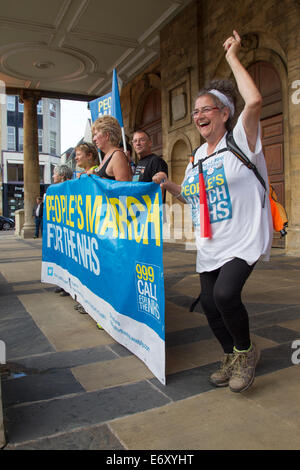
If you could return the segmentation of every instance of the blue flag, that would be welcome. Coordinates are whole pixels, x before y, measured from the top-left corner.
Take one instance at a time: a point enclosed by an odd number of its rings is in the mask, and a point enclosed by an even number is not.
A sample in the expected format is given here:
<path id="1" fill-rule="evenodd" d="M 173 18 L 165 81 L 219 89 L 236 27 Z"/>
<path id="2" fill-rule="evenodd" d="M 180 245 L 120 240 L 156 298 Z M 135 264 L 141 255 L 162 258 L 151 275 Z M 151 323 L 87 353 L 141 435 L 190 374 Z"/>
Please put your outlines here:
<path id="1" fill-rule="evenodd" d="M 91 112 L 91 114 L 92 122 L 96 121 L 97 118 L 104 115 L 112 115 L 111 108 L 112 110 L 112 93 L 109 93 L 101 97 L 90 102 L 89 103 L 89 108 Z"/>
<path id="2" fill-rule="evenodd" d="M 123 123 L 122 112 L 121 108 L 119 90 L 116 69 L 113 70 L 112 92 L 112 99 L 111 114 L 117 119 L 119 123 L 121 128 L 124 127 Z"/>
<path id="3" fill-rule="evenodd" d="M 92 122 L 93 122 L 99 117 L 105 115 L 111 115 L 115 117 L 118 121 L 122 129 L 124 127 L 121 107 L 120 100 L 119 90 L 116 69 L 114 69 L 113 72 L 112 88 L 112 92 L 109 93 L 93 101 L 89 102 L 89 108 L 91 112 Z"/>

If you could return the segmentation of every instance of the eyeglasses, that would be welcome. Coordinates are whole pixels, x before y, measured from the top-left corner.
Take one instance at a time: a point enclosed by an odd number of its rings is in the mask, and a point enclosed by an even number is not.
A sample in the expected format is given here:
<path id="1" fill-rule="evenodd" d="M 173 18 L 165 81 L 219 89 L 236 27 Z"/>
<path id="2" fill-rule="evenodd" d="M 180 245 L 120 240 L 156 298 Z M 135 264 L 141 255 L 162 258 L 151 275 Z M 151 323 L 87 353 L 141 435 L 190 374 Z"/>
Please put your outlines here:
<path id="1" fill-rule="evenodd" d="M 221 109 L 219 107 L 205 106 L 205 107 L 198 109 L 194 109 L 191 114 L 193 118 L 194 117 L 198 116 L 201 112 L 201 114 L 207 114 L 213 110 L 217 109 Z"/>
<path id="2" fill-rule="evenodd" d="M 132 140 L 132 144 L 136 144 L 140 142 L 143 143 L 147 142 L 149 139 L 145 138 L 139 138 L 141 139 L 136 139 Z"/>

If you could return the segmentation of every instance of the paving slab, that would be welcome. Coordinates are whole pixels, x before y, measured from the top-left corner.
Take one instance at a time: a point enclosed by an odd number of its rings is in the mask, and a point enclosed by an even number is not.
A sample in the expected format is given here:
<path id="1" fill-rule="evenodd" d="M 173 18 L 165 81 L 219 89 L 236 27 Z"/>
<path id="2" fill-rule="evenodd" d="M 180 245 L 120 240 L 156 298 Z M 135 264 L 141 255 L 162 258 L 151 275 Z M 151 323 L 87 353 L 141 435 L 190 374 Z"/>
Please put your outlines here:
<path id="1" fill-rule="evenodd" d="M 75 378 L 71 371 L 67 369 L 62 370 L 58 369 L 43 374 L 39 373 L 27 375 L 21 373 L 19 378 L 17 373 L 15 377 L 2 380 L 3 398 L 3 404 L 5 408 L 8 408 L 15 405 L 23 403 L 40 401 L 71 394 L 83 392 L 85 390 L 82 386 Z"/>
<path id="2" fill-rule="evenodd" d="M 140 414 L 112 421 L 109 425 L 117 437 L 123 442 L 127 449 L 168 449 L 185 450 L 189 449 L 208 450 L 299 450 L 299 432 L 300 428 L 294 421 L 284 420 L 275 407 L 271 409 L 263 406 L 253 398 L 259 389 L 259 378 L 256 385 L 251 394 L 251 400 L 242 394 L 234 394 L 227 389 L 215 389 L 189 399 L 170 404 L 155 410 L 150 410 Z M 265 397 L 266 402 L 272 397 L 274 385 L 261 392 Z M 277 372 L 274 380 L 277 386 L 280 380 Z M 280 396 L 287 388 L 282 384 Z M 277 394 L 277 406 L 281 405 Z"/>
<path id="3" fill-rule="evenodd" d="M 154 408 L 162 406 L 171 401 L 149 383 L 141 382 L 97 391 L 77 394 L 73 396 L 48 400 L 6 408 L 4 416 L 7 426 L 8 441 L 14 444 L 52 435 L 61 432 L 71 431 L 83 427 L 104 423 L 121 416 L 137 413 L 149 408 Z"/>
<path id="4" fill-rule="evenodd" d="M 299 365 L 292 365 L 293 342 L 300 339 L 300 259 L 282 256 L 273 256 L 270 263 L 259 263 L 245 286 L 243 298 L 249 313 L 252 338 L 262 351 L 254 385 L 244 394 L 234 394 L 227 389 L 216 389 L 209 383 L 209 375 L 218 367 L 222 352 L 218 343 L 211 333 L 199 302 L 192 313 L 188 311 L 200 290 L 199 277 L 195 272 L 195 252 L 185 250 L 181 245 L 165 244 L 164 251 L 165 289 L 166 299 L 166 363 L 167 385 L 163 386 L 153 375 L 143 362 L 97 327 L 89 315 L 81 315 L 74 310 L 75 301 L 69 297 L 64 298 L 54 293 L 54 286 L 40 283 L 41 253 L 41 240 L 17 240 L 0 234 L 0 336 L 4 334 L 8 347 L 7 374 L 2 376 L 2 392 L 6 444 L 5 449 L 68 450 L 91 449 L 95 450 L 172 449 L 299 449 L 299 415 L 297 398 L 299 387 Z"/>
<path id="5" fill-rule="evenodd" d="M 42 289 L 37 293 L 33 293 L 30 295 L 20 295 L 19 297 L 22 303 L 40 329 L 47 337 L 57 351 L 88 348 L 89 347 L 110 344 L 114 341 L 104 330 L 99 330 L 96 325 L 95 321 L 88 315 L 81 314 L 73 308 L 76 303 L 71 297 L 61 297 L 52 291 L 49 292 Z"/>
<path id="6" fill-rule="evenodd" d="M 42 438 L 29 442 L 26 444 L 9 444 L 6 448 L 6 450 L 24 450 L 28 451 L 32 450 L 36 451 L 51 450 L 87 450 L 91 451 L 96 450 L 104 450 L 108 451 L 111 450 L 115 451 L 124 450 L 123 446 L 110 430 L 106 424 L 93 427 L 85 428 L 67 433 L 60 433 L 51 437 Z"/>
<path id="7" fill-rule="evenodd" d="M 113 360 L 79 366 L 71 369 L 73 374 L 86 391 L 90 391 L 102 389 L 133 382 L 138 382 L 149 378 L 153 378 L 153 374 L 151 372 L 140 359 L 132 355 L 127 357 L 115 358 Z"/>
<path id="8" fill-rule="evenodd" d="M 56 369 L 68 368 L 75 367 L 86 364 L 91 364 L 102 361 L 107 361 L 117 357 L 117 353 L 112 350 L 112 348 L 100 345 L 90 348 L 79 349 L 47 353 L 31 356 L 20 358 L 18 358 L 17 363 L 20 368 L 30 369 L 34 369 L 40 372 Z M 114 346 L 113 344 L 108 346 Z"/>

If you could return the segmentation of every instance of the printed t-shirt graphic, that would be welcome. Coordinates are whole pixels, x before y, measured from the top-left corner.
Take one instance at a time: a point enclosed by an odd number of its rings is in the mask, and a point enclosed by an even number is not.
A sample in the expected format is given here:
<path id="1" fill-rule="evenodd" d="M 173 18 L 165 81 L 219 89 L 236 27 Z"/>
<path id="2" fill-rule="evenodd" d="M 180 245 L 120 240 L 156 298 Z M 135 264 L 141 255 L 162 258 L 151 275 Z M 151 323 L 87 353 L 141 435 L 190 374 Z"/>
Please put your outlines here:
<path id="1" fill-rule="evenodd" d="M 157 173 L 161 171 L 165 172 L 168 176 L 168 166 L 166 162 L 160 157 L 155 154 L 150 154 L 140 159 L 135 169 L 135 172 L 133 176 L 132 181 L 137 182 L 137 181 L 142 182 L 152 182 L 152 177 Z"/>
<path id="2" fill-rule="evenodd" d="M 269 258 L 272 239 L 273 228 L 269 202 L 267 197 L 264 204 L 264 189 L 254 174 L 234 155 L 228 150 L 221 152 L 226 146 L 226 132 L 214 150 L 216 154 L 203 162 L 204 175 L 208 199 L 212 234 L 212 238 L 203 238 L 200 234 L 200 215 L 196 211 L 199 204 L 198 185 L 198 168 L 189 163 L 185 174 L 182 193 L 186 200 L 193 199 L 192 206 L 193 217 L 196 224 L 194 233 L 197 247 L 197 257 L 196 268 L 197 272 L 213 271 L 236 257 L 243 259 L 250 265 L 256 262 L 260 258 L 264 260 Z M 262 148 L 259 125 L 257 132 L 257 139 L 254 152 L 249 149 L 247 138 L 243 124 L 243 112 L 239 117 L 232 133 L 237 144 L 256 166 L 267 183 L 268 179 L 267 170 Z M 204 160 L 209 154 L 207 150 L 208 146 L 207 142 L 198 148 L 195 154 L 195 165 L 199 159 Z M 196 189 L 188 179 L 193 176 Z"/>
<path id="3" fill-rule="evenodd" d="M 218 155 L 204 162 L 203 163 L 203 173 L 205 184 L 211 224 L 232 218 L 232 206 L 223 161 L 225 156 Z M 199 179 L 198 166 L 196 165 L 191 171 L 183 183 L 182 188 L 182 195 L 191 206 L 192 214 L 192 219 L 195 227 L 198 227 L 200 223 L 199 187 Z"/>

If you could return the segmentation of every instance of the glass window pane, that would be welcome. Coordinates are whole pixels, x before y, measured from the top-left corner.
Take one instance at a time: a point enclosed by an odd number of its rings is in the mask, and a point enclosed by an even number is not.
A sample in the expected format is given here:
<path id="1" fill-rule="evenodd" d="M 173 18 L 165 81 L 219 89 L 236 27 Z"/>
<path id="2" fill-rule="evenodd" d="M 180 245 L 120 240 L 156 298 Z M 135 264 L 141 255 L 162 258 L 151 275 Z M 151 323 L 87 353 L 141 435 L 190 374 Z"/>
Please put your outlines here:
<path id="1" fill-rule="evenodd" d="M 21 113 L 25 112 L 24 111 L 24 103 L 20 102 L 19 98 L 18 100 L 18 111 Z"/>
<path id="2" fill-rule="evenodd" d="M 43 112 L 42 100 L 40 100 L 37 105 L 37 112 L 38 114 L 42 114 Z"/>
<path id="3" fill-rule="evenodd" d="M 16 150 L 15 132 L 15 127 L 9 126 L 7 128 L 7 149 L 10 150 Z"/>
<path id="4" fill-rule="evenodd" d="M 19 151 L 23 151 L 23 128 L 19 128 L 18 131 L 18 149 Z"/>
<path id="5" fill-rule="evenodd" d="M 40 175 L 40 183 L 44 183 L 44 165 L 40 165 L 39 167 Z"/>
<path id="6" fill-rule="evenodd" d="M 52 102 L 50 102 L 49 107 L 50 112 L 50 116 L 54 118 L 56 117 L 56 104 Z"/>
<path id="7" fill-rule="evenodd" d="M 15 111 L 15 96 L 11 95 L 7 95 L 7 111 Z"/>
<path id="8" fill-rule="evenodd" d="M 9 182 L 23 182 L 23 165 L 21 164 L 8 164 L 7 167 L 7 178 Z"/>
<path id="9" fill-rule="evenodd" d="M 7 180 L 10 181 L 16 181 L 17 179 L 16 169 L 16 165 L 12 164 L 8 164 L 7 167 Z"/>
<path id="10" fill-rule="evenodd" d="M 23 165 L 17 165 L 17 181 L 23 181 Z"/>
<path id="11" fill-rule="evenodd" d="M 42 152 L 43 147 L 42 149 L 43 132 L 43 129 L 38 129 L 38 148 L 39 152 Z"/>
<path id="12" fill-rule="evenodd" d="M 50 153 L 55 155 L 56 153 L 56 132 L 50 131 Z"/>

